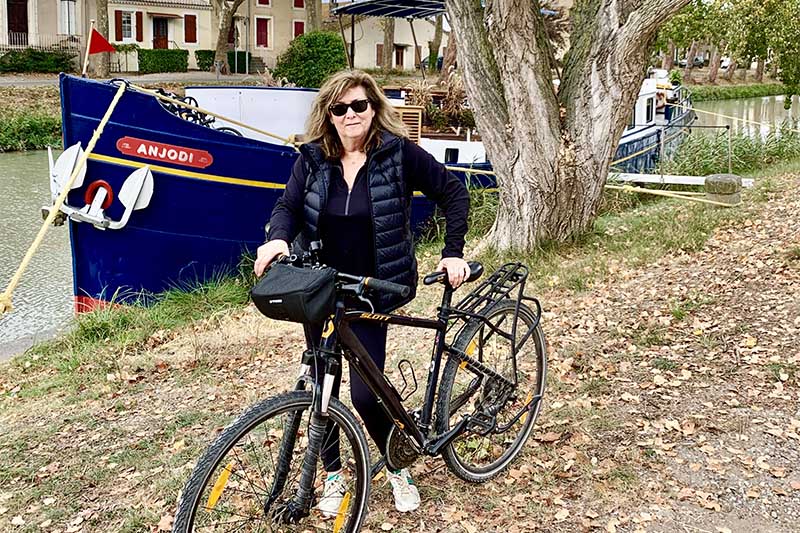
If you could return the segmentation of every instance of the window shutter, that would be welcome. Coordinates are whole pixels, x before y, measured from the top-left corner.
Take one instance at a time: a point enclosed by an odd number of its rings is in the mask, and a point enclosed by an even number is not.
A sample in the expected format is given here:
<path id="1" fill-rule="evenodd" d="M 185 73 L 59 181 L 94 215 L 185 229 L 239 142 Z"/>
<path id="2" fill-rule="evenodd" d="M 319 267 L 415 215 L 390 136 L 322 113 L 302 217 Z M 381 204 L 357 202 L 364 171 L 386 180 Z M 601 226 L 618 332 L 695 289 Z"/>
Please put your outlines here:
<path id="1" fill-rule="evenodd" d="M 376 46 L 376 66 L 381 67 L 382 67 L 383 63 L 383 44 L 379 42 Z"/>
<path id="2" fill-rule="evenodd" d="M 143 13 L 140 11 L 136 11 L 136 42 L 143 42 Z"/>
<path id="3" fill-rule="evenodd" d="M 258 18 L 257 21 L 256 35 L 257 39 L 257 46 L 262 47 L 268 47 L 268 19 L 262 18 Z"/>
<path id="4" fill-rule="evenodd" d="M 294 0 L 294 7 L 300 9 L 304 9 L 305 7 L 305 5 L 304 0 Z"/>
<path id="5" fill-rule="evenodd" d="M 184 42 L 187 43 L 197 43 L 196 28 L 196 15 L 190 15 L 188 14 L 184 16 L 184 31 L 185 29 Z"/>
<path id="6" fill-rule="evenodd" d="M 297 37 L 304 34 L 305 24 L 303 21 L 294 21 L 293 26 L 293 37 Z"/>
<path id="7" fill-rule="evenodd" d="M 115 23 L 115 41 L 123 41 L 122 26 L 122 11 L 116 9 L 114 13 Z"/>

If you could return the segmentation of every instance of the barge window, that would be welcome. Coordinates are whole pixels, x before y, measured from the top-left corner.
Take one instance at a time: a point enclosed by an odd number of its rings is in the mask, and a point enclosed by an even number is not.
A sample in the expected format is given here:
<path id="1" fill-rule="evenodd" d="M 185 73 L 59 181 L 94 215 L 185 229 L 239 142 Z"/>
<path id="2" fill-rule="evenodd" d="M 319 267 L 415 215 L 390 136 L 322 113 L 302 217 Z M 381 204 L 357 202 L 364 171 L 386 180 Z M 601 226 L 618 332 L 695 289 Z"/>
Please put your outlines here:
<path id="1" fill-rule="evenodd" d="M 647 99 L 646 110 L 646 123 L 652 123 L 654 116 L 654 99 L 651 97 Z"/>
<path id="2" fill-rule="evenodd" d="M 636 124 L 636 118 L 635 107 L 634 110 L 631 114 L 628 126 L 627 127 L 628 130 L 635 128 Z"/>

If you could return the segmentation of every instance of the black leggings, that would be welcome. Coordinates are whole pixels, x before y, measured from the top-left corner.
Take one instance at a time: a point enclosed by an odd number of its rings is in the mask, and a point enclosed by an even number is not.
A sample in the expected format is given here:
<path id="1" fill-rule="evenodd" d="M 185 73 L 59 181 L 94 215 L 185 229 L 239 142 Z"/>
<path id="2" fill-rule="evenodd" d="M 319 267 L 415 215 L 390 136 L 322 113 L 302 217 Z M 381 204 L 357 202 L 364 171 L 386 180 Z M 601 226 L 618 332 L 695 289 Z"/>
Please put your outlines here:
<path id="1" fill-rule="evenodd" d="M 378 403 L 377 399 L 351 367 L 349 372 L 350 378 L 351 402 L 361 417 L 368 432 L 376 444 L 381 455 L 385 455 L 386 443 L 392 423 L 389 417 Z M 387 325 L 382 323 L 362 321 L 350 323 L 351 328 L 380 370 L 383 372 L 386 356 Z M 329 423 L 325 438 L 321 456 L 327 472 L 340 470 L 342 466 L 340 459 L 338 426 Z M 342 374 L 341 364 L 334 382 L 332 396 L 339 397 Z M 310 330 L 311 338 L 317 342 L 321 337 L 322 326 L 312 326 Z M 312 373 L 317 371 L 313 368 Z"/>

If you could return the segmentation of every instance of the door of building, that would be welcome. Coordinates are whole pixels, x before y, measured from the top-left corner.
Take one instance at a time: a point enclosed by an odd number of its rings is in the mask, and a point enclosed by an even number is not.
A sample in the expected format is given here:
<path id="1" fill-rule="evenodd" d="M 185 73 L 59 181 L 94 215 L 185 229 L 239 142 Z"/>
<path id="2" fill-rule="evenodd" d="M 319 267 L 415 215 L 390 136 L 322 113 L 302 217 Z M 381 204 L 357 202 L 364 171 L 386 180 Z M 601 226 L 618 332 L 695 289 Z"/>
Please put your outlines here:
<path id="1" fill-rule="evenodd" d="M 9 39 L 9 45 L 27 46 L 28 42 L 28 21 L 27 0 L 7 0 L 8 25 Z"/>
<path id="2" fill-rule="evenodd" d="M 404 63 L 405 47 L 403 46 L 395 45 L 394 49 L 395 55 L 395 68 L 400 69 L 404 69 Z"/>
<path id="3" fill-rule="evenodd" d="M 158 17 L 153 19 L 153 49 L 168 49 L 168 19 Z"/>

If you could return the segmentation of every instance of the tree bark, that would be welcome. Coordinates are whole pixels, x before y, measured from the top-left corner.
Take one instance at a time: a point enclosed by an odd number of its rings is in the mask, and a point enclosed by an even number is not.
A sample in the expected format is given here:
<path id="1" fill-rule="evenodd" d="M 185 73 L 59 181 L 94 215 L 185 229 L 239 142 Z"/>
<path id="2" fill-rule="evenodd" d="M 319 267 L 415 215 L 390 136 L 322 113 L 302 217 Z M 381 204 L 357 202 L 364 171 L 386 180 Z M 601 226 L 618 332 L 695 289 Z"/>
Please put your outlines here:
<path id="1" fill-rule="evenodd" d="M 383 45 L 382 68 L 385 72 L 391 70 L 393 66 L 394 50 L 395 19 L 388 17 L 382 20 L 383 30 Z"/>
<path id="2" fill-rule="evenodd" d="M 717 78 L 721 60 L 721 55 L 719 51 L 719 46 L 714 45 L 709 65 L 708 82 L 711 83 L 715 83 Z"/>
<path id="3" fill-rule="evenodd" d="M 693 67 L 693 62 L 697 52 L 698 45 L 697 41 L 693 41 L 687 54 L 686 61 L 686 66 L 684 72 L 684 77 L 688 76 L 689 72 Z"/>
<path id="4" fill-rule="evenodd" d="M 97 31 L 110 41 L 109 34 L 108 0 L 97 0 L 96 4 L 97 10 Z M 96 77 L 101 78 L 106 78 L 109 74 L 109 68 L 110 52 L 102 52 L 97 58 L 94 68 Z M 88 31 L 87 33 L 87 46 L 88 44 Z"/>
<path id="5" fill-rule="evenodd" d="M 225 0 L 214 0 L 212 4 L 218 23 L 218 29 L 214 60 L 223 64 L 221 72 L 226 74 L 230 72 L 230 69 L 227 58 L 228 46 L 228 37 L 233 21 L 233 17 L 237 10 L 244 0 L 234 0 L 230 3 Z"/>
<path id="6" fill-rule="evenodd" d="M 731 81 L 735 72 L 737 68 L 737 62 L 736 60 L 732 58 L 729 64 L 728 68 L 726 72 L 723 76 L 724 80 Z"/>
<path id="7" fill-rule="evenodd" d="M 430 72 L 435 72 L 438 67 L 438 63 L 439 51 L 441 44 L 443 33 L 443 16 L 439 14 L 436 18 L 434 35 L 432 40 L 428 42 L 429 50 L 428 58 L 429 56 L 428 68 Z"/>
<path id="8" fill-rule="evenodd" d="M 469 98 L 487 152 L 497 174 L 500 198 L 497 217 L 487 241 L 499 249 L 530 249 L 543 240 L 563 241 L 592 227 L 611 162 L 641 86 L 657 28 L 689 0 L 641 0 L 635 4 L 596 0 L 576 3 L 571 12 L 574 27 L 558 94 L 554 90 L 543 18 L 537 3 L 526 0 L 487 0 L 485 9 L 475 0 L 446 0 L 460 61 Z"/>
<path id="9" fill-rule="evenodd" d="M 765 62 L 764 58 L 758 56 L 757 61 L 757 65 L 755 75 L 755 81 L 762 84 L 764 74 Z"/>
<path id="10" fill-rule="evenodd" d="M 451 31 L 446 52 L 443 59 L 443 63 L 438 82 L 440 85 L 445 83 L 450 74 L 450 70 L 455 67 L 457 58 L 457 45 L 455 37 Z"/>
<path id="11" fill-rule="evenodd" d="M 316 31 L 321 29 L 322 23 L 322 13 L 321 0 L 305 0 L 305 4 L 306 24 L 308 28 L 308 31 Z"/>
<path id="12" fill-rule="evenodd" d="M 670 39 L 668 45 L 668 49 L 662 61 L 662 68 L 669 71 L 673 68 L 674 62 L 675 51 L 676 47 L 674 41 Z"/>

